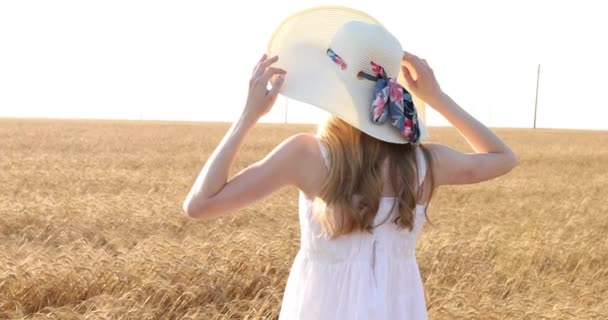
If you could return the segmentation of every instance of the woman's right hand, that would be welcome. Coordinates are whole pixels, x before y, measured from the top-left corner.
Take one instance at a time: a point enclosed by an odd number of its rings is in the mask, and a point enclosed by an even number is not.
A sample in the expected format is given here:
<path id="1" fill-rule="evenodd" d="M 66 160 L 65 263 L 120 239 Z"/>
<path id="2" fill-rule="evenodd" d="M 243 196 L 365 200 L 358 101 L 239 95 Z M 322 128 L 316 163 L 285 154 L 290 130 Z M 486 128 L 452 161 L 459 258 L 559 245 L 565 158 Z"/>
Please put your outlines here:
<path id="1" fill-rule="evenodd" d="M 495 133 L 469 114 L 452 99 L 442 91 L 431 68 L 425 60 L 404 51 L 402 62 L 402 69 L 409 91 L 431 106 L 445 117 L 458 131 L 475 151 L 475 153 L 464 153 L 444 145 L 436 143 L 428 143 L 424 145 L 433 153 L 433 181 L 434 186 L 447 185 L 470 184 L 490 180 L 505 174 L 517 166 L 518 160 L 515 154 Z"/>
<path id="2" fill-rule="evenodd" d="M 252 117 L 256 121 L 271 110 L 277 98 L 279 91 L 283 84 L 286 71 L 272 66 L 280 58 L 276 56 L 269 58 L 265 53 L 254 68 L 252 76 L 249 82 L 249 90 L 244 111 L 244 115 Z M 272 89 L 267 91 L 267 86 L 269 82 L 272 84 Z"/>
<path id="3" fill-rule="evenodd" d="M 404 51 L 402 61 L 402 70 L 408 89 L 411 93 L 431 106 L 440 100 L 444 94 L 439 85 L 436 79 L 433 71 L 426 61 L 408 52 Z"/>

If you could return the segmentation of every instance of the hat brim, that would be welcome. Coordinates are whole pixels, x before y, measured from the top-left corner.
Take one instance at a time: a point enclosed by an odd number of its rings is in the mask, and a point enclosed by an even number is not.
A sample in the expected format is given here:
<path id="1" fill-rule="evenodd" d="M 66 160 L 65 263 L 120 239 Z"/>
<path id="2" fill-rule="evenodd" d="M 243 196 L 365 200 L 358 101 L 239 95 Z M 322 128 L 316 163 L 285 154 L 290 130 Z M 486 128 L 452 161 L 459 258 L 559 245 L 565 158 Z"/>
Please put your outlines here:
<path id="1" fill-rule="evenodd" d="M 366 81 L 348 81 L 338 75 L 335 63 L 325 54 L 336 31 L 346 22 L 356 20 L 381 25 L 379 21 L 365 13 L 351 8 L 336 6 L 322 6 L 301 11 L 294 14 L 284 20 L 274 32 L 268 46 L 268 56 L 278 55 L 279 59 L 275 65 L 288 71 L 287 76 L 280 92 L 283 96 L 312 105 L 335 115 L 362 131 L 378 139 L 389 142 L 403 144 L 408 142 L 399 133 L 397 129 L 389 125 L 377 125 L 370 120 L 369 112 L 363 112 L 359 110 L 369 110 L 373 96 L 373 83 Z M 424 122 L 424 104 L 420 105 L 419 100 L 415 99 L 415 106 L 419 114 L 420 140 L 427 139 L 428 131 Z M 403 85 L 403 77 L 400 73 L 398 79 Z"/>

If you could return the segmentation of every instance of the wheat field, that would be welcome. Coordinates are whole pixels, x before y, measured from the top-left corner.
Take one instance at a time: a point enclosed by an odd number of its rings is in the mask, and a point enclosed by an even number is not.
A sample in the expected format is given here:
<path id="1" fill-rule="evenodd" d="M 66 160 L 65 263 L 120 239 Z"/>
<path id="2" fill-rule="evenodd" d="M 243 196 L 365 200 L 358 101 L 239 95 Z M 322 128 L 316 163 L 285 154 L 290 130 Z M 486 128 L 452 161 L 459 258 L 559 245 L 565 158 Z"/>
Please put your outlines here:
<path id="1" fill-rule="evenodd" d="M 204 162 L 228 128 L 229 124 L 135 121 L 33 120 L 0 119 L 0 319 L 276 319 L 291 264 L 300 244 L 297 211 L 297 189 L 286 188 L 256 204 L 215 220 L 201 221 L 183 217 L 180 205 Z M 430 319 L 608 319 L 608 131 L 494 128 L 495 132 L 519 155 L 519 166 L 507 175 L 481 184 L 439 187 L 427 213 L 435 226 L 425 225 L 417 246 L 417 256 L 424 284 Z M 315 132 L 312 125 L 260 124 L 248 135 L 231 174 L 260 159 L 283 139 L 297 132 Z M 430 127 L 431 141 L 443 143 L 467 152 L 472 151 L 454 128 Z"/>

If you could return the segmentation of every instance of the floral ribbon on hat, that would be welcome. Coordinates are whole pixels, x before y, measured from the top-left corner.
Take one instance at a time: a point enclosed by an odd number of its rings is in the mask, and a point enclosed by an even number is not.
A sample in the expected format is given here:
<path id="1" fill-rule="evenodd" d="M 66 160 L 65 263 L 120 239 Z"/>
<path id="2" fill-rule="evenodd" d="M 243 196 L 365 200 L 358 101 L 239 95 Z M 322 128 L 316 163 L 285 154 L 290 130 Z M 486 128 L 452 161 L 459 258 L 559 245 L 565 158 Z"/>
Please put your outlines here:
<path id="1" fill-rule="evenodd" d="M 420 129 L 417 111 L 415 107 L 410 93 L 394 79 L 388 77 L 383 67 L 371 61 L 371 65 L 375 76 L 369 74 L 361 71 L 356 76 L 377 82 L 373 93 L 374 99 L 371 105 L 371 119 L 373 123 L 380 124 L 384 124 L 389 118 L 392 125 L 396 127 L 404 138 L 411 143 L 418 143 L 420 136 Z"/>
<path id="2" fill-rule="evenodd" d="M 330 48 L 326 51 L 327 54 L 332 60 L 333 61 L 340 66 L 341 69 L 344 70 L 347 68 L 347 65 L 342 58 L 338 55 Z"/>

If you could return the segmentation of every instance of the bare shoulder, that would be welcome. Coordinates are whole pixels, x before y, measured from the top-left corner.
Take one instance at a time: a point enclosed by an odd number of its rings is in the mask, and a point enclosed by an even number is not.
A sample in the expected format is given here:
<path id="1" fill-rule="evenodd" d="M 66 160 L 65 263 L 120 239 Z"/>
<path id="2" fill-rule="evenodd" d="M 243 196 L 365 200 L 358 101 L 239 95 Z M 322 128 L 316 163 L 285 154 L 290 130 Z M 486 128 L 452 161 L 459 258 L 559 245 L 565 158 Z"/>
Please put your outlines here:
<path id="1" fill-rule="evenodd" d="M 438 160 L 438 157 L 445 153 L 448 149 L 452 149 L 444 145 L 439 143 L 429 142 L 424 142 L 426 143 L 421 143 L 421 144 L 424 148 L 425 149 L 429 151 L 432 156 L 434 160 Z"/>
<path id="2" fill-rule="evenodd" d="M 319 139 L 316 135 L 309 133 L 298 133 L 289 137 L 282 142 L 289 151 L 291 162 L 290 167 L 297 173 L 298 186 L 307 196 L 311 197 L 317 194 L 324 179 L 327 173 L 319 145 Z"/>
<path id="3" fill-rule="evenodd" d="M 304 165 L 306 169 L 315 170 L 324 167 L 323 160 L 319 144 L 319 137 L 311 133 L 299 133 L 289 137 L 285 141 L 285 143 L 289 144 L 294 153 L 298 158 L 298 162 Z"/>
<path id="4" fill-rule="evenodd" d="M 313 156 L 318 153 L 317 151 L 318 147 L 317 145 L 318 143 L 317 138 L 314 134 L 308 133 L 297 133 L 287 138 L 281 142 L 279 146 L 292 152 L 296 155 L 301 156 Z"/>
<path id="5" fill-rule="evenodd" d="M 314 148 L 317 144 L 318 138 L 317 136 L 311 133 L 298 133 L 293 135 L 289 137 L 301 145 L 310 150 L 314 149 Z"/>

